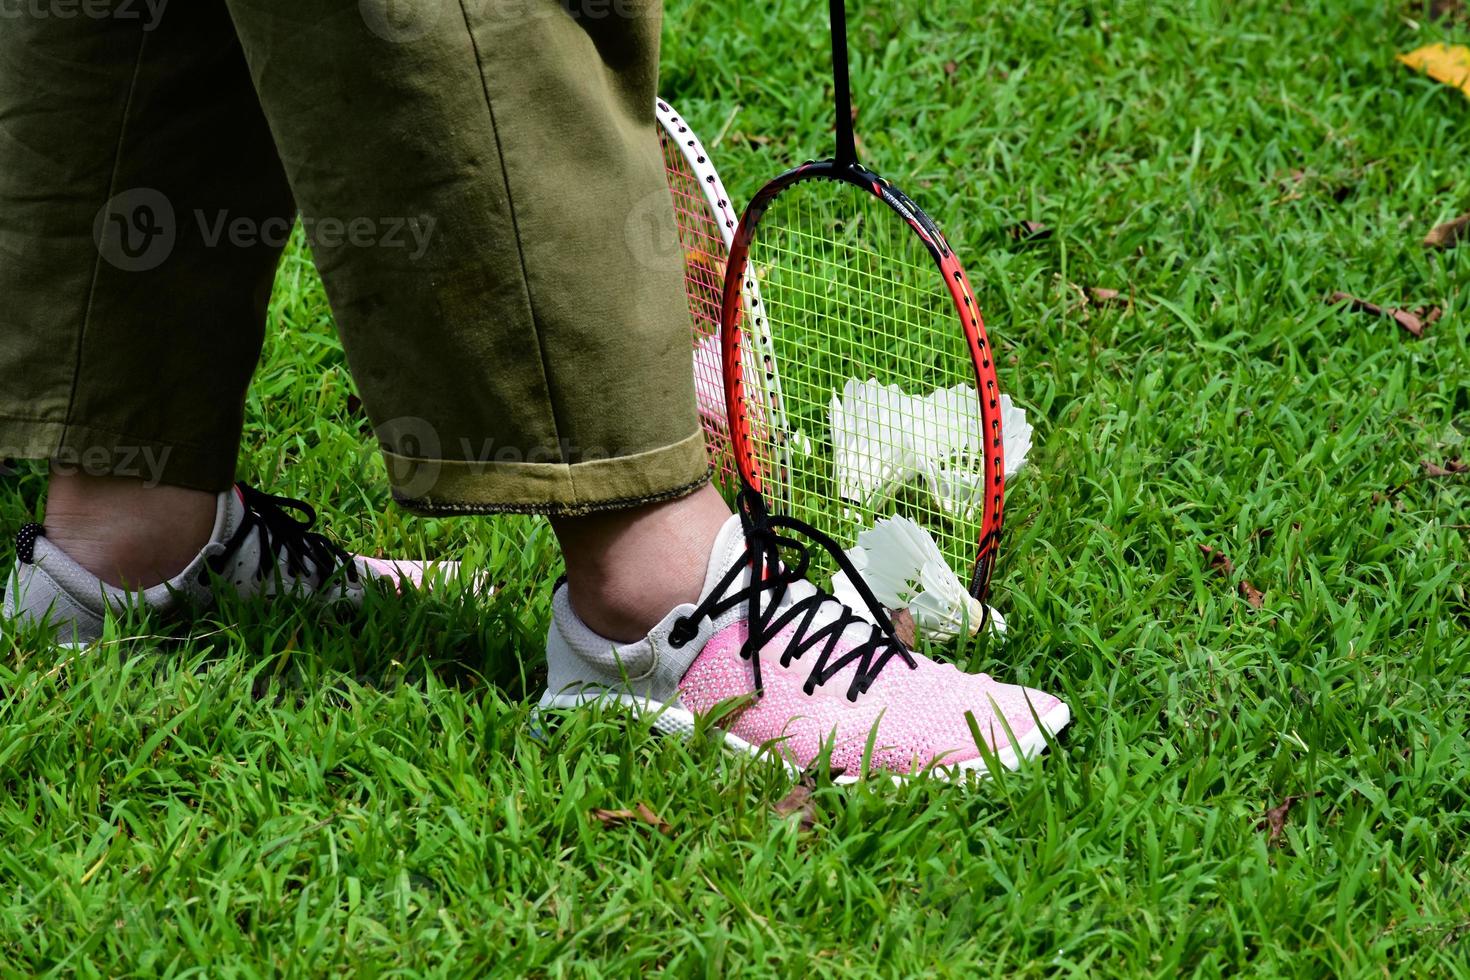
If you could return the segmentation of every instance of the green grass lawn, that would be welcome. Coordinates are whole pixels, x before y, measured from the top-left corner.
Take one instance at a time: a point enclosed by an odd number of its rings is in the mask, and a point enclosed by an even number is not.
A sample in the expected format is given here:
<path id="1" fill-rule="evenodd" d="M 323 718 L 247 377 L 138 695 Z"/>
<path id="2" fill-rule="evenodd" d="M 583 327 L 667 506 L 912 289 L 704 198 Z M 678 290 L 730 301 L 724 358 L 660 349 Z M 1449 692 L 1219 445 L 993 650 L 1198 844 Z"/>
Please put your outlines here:
<path id="1" fill-rule="evenodd" d="M 184 636 L 116 642 L 68 656 L 23 637 L 0 663 L 0 969 L 88 974 L 463 973 L 496 967 L 535 974 L 898 974 L 1406 974 L 1470 972 L 1470 603 L 1466 590 L 1469 477 L 1425 479 L 1420 463 L 1470 454 L 1470 359 L 1465 340 L 1467 252 L 1426 252 L 1418 242 L 1431 225 L 1470 208 L 1470 100 L 1399 67 L 1393 53 L 1436 40 L 1470 40 L 1470 21 L 1430 23 L 1423 5 L 1380 2 L 1071 2 L 854 5 L 852 35 L 864 156 L 939 218 L 966 261 L 1002 358 L 1002 382 L 1038 425 L 1032 466 L 1010 490 L 1007 544 L 995 587 L 1012 639 L 965 653 L 968 665 L 1062 694 L 1075 713 L 1060 750 L 975 792 L 931 784 L 818 789 L 813 829 L 771 811 L 791 786 L 783 772 L 592 712 L 539 732 L 530 717 L 558 560 L 546 525 L 531 518 L 419 521 L 390 508 L 382 472 L 347 402 L 352 387 L 318 279 L 298 249 L 282 265 L 265 360 L 253 391 L 242 473 L 267 488 L 317 501 L 343 543 L 366 553 L 463 555 L 494 575 L 499 594 L 376 602 L 348 624 L 307 613 L 230 607 Z M 829 151 L 824 5 L 808 0 L 751 5 L 679 0 L 668 13 L 663 91 L 703 134 L 740 201 L 784 164 Z M 1337 288 L 1386 305 L 1442 305 L 1445 316 L 1417 341 L 1389 322 L 1323 304 Z M 44 481 L 26 469 L 0 481 L 0 525 L 14 529 L 36 509 Z M 602 826 L 589 811 L 648 804 L 670 827 Z M 1004 230 L 1029 219 L 1054 229 L 1045 241 L 1018 243 Z M 1129 308 L 1081 304 L 1086 287 L 1120 289 Z M 1260 825 L 1264 811 L 1295 799 L 1277 840 Z M 1201 544 L 1229 553 L 1235 578 L 1212 572 Z M 1256 609 L 1236 589 L 1243 578 L 1265 593 Z"/>

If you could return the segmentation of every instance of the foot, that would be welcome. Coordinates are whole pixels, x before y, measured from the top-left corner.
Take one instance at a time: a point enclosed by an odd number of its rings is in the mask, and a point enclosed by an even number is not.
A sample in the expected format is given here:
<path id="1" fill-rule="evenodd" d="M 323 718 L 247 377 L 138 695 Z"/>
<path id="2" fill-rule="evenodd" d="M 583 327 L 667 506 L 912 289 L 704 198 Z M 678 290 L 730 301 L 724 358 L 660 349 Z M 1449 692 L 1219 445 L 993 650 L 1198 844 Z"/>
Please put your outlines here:
<path id="1" fill-rule="evenodd" d="M 711 545 L 730 516 L 729 506 L 713 487 L 709 485 L 677 499 L 609 513 L 551 520 L 565 559 L 569 601 L 581 620 L 599 635 L 621 642 L 633 642 L 644 636 L 673 606 L 698 600 Z"/>
<path id="2" fill-rule="evenodd" d="M 741 705 L 720 720 L 727 744 L 750 753 L 769 748 L 794 768 L 806 769 L 831 745 L 831 766 L 845 770 L 844 779 L 856 779 L 872 736 L 871 769 L 902 777 L 930 770 L 943 774 L 986 767 L 975 734 L 1009 768 L 1046 747 L 1046 739 L 1069 723 L 1069 709 L 1062 701 L 1041 691 L 1000 683 L 985 674 L 967 674 L 906 649 L 893 635 L 883 615 L 878 626 L 802 579 L 805 557 L 789 567 L 779 564 L 777 548 L 790 544 L 760 518 L 733 516 L 725 523 L 712 548 L 698 602 L 677 605 L 639 641 L 621 644 L 596 633 L 573 611 L 565 584 L 557 589 L 548 646 L 549 681 L 542 708 L 567 708 L 600 698 L 656 713 L 655 727 L 672 732 L 692 732 L 695 716 L 740 698 Z"/>
<path id="3" fill-rule="evenodd" d="M 43 526 L 32 524 L 22 529 L 17 540 L 17 562 L 6 587 L 3 616 L 22 624 L 45 623 L 55 630 L 59 642 L 80 645 L 99 640 L 107 613 L 142 607 L 169 618 L 188 610 L 207 609 L 213 602 L 216 582 L 240 596 L 307 598 L 356 606 L 362 601 L 366 582 L 378 580 L 398 589 L 424 584 L 425 563 L 376 559 L 350 554 L 313 529 L 316 512 L 304 502 L 271 496 L 241 484 L 218 495 L 213 526 L 207 542 L 178 573 L 151 588 L 132 590 L 112 586 L 87 570 L 48 536 Z M 453 575 L 458 563 L 436 563 L 432 568 Z"/>
<path id="4" fill-rule="evenodd" d="M 45 522 L 47 539 L 83 568 L 111 586 L 136 592 L 173 578 L 182 571 L 208 542 L 216 522 L 218 494 L 164 484 L 151 485 L 139 479 L 52 471 L 46 495 Z"/>

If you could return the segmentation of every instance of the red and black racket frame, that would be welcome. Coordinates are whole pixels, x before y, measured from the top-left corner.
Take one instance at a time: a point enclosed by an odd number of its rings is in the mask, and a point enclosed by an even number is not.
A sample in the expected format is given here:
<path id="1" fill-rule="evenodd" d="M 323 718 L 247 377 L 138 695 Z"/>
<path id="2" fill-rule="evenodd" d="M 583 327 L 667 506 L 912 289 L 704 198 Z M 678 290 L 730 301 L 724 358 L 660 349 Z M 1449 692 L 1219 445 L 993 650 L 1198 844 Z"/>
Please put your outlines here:
<path id="1" fill-rule="evenodd" d="M 757 236 L 761 220 L 781 193 L 802 182 L 827 180 L 844 183 L 875 196 L 907 223 L 931 255 L 954 303 L 973 363 L 982 428 L 988 442 L 985 453 L 986 487 L 970 593 L 983 602 L 987 597 L 1002 533 L 1005 474 L 999 388 L 992 349 L 969 280 L 949 244 L 934 222 L 902 191 L 849 157 L 846 161 L 839 159 L 809 162 L 788 171 L 766 184 L 746 207 L 734 236 L 723 289 L 721 319 L 721 357 L 727 412 L 737 470 L 745 488 L 765 498 L 745 389 L 741 320 L 750 249 Z M 767 315 L 765 310 L 752 306 L 750 315 L 757 318 Z"/>

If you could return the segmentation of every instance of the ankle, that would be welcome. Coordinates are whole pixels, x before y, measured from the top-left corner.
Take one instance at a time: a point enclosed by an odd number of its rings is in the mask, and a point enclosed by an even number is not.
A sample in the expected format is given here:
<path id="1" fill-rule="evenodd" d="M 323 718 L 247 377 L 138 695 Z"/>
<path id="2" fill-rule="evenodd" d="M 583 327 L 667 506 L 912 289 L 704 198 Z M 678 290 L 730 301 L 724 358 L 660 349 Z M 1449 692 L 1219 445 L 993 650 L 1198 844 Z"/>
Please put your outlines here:
<path id="1" fill-rule="evenodd" d="M 569 599 L 574 613 L 590 629 L 599 636 L 618 643 L 631 643 L 641 639 L 676 606 L 686 602 L 697 602 L 699 589 L 665 590 L 637 595 L 617 594 L 603 583 L 583 583 L 580 588 L 568 578 Z"/>
<path id="2" fill-rule="evenodd" d="M 161 485 L 152 486 L 127 478 L 53 474 L 48 492 L 45 520 L 47 538 L 92 575 L 115 587 L 139 590 L 167 581 L 183 570 L 209 541 L 216 519 L 217 495 L 180 487 Z"/>
<path id="3" fill-rule="evenodd" d="M 571 605 L 579 618 L 598 635 L 617 642 L 632 642 L 642 638 L 676 606 L 700 601 L 712 545 L 731 512 L 714 488 L 707 487 L 681 499 L 606 514 L 552 521 L 565 557 Z"/>

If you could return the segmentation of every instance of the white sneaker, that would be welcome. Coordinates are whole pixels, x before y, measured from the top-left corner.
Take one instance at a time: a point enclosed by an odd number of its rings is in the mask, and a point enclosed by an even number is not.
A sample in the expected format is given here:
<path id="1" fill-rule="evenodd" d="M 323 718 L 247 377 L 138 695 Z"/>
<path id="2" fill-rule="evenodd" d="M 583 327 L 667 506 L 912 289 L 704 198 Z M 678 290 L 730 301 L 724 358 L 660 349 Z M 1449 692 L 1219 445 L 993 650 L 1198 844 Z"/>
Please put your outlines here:
<path id="1" fill-rule="evenodd" d="M 362 601 L 366 581 L 379 580 L 398 588 L 423 585 L 427 566 L 423 562 L 382 560 L 350 554 L 313 529 L 317 516 L 309 504 L 288 498 L 271 496 L 241 483 L 219 495 L 211 539 L 183 571 L 168 581 L 139 592 L 115 588 L 89 573 L 46 537 L 43 525 L 30 524 L 21 529 L 17 541 L 17 560 L 6 586 L 3 617 L 23 626 L 45 622 L 63 645 L 84 645 L 100 639 L 107 612 L 117 614 L 134 607 L 173 617 L 186 609 L 207 609 L 213 604 L 216 578 L 242 597 L 286 596 L 357 605 Z M 458 563 L 444 562 L 431 567 L 453 577 Z"/>
<path id="2" fill-rule="evenodd" d="M 622 645 L 595 634 L 573 611 L 565 584 L 556 590 L 548 642 L 548 688 L 540 701 L 541 708 L 568 708 L 603 698 L 654 715 L 654 727 L 670 733 L 692 733 L 697 715 L 738 704 L 717 721 L 729 747 L 753 753 L 769 748 L 793 768 L 806 769 L 830 747 L 830 764 L 845 771 L 842 781 L 859 778 L 866 754 L 872 770 L 896 776 L 984 769 L 988 752 L 1007 768 L 1040 751 L 1071 718 L 1067 705 L 1052 695 L 959 670 L 906 649 L 891 633 L 891 625 L 871 595 L 865 597 L 876 620 L 870 621 L 802 579 L 806 554 L 787 567 L 779 562 L 779 550 L 799 546 L 777 533 L 780 529 L 811 530 L 800 522 L 759 517 L 747 529 L 738 515 L 726 522 L 713 547 L 700 603 L 677 606 L 642 641 Z"/>

